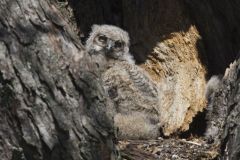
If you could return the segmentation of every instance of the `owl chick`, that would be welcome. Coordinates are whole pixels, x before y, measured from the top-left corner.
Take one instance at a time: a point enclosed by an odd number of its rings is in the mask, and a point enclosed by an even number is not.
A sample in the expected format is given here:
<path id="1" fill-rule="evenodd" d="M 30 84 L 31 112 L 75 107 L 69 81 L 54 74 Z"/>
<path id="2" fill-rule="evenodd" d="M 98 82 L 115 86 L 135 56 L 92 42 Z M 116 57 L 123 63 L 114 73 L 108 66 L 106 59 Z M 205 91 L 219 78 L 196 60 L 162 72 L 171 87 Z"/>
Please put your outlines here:
<path id="1" fill-rule="evenodd" d="M 157 138 L 159 135 L 159 115 L 156 108 L 159 103 L 158 92 L 156 85 L 150 78 L 146 72 L 135 64 L 133 58 L 129 52 L 129 37 L 127 32 L 115 26 L 107 25 L 93 25 L 92 30 L 86 44 L 86 49 L 91 56 L 94 62 L 97 63 L 102 73 L 102 78 L 104 83 L 104 87 L 109 96 L 115 104 L 116 115 L 114 117 L 114 124 L 118 131 L 117 136 L 120 139 L 125 139 L 129 138 L 134 139 L 142 139 Z"/>

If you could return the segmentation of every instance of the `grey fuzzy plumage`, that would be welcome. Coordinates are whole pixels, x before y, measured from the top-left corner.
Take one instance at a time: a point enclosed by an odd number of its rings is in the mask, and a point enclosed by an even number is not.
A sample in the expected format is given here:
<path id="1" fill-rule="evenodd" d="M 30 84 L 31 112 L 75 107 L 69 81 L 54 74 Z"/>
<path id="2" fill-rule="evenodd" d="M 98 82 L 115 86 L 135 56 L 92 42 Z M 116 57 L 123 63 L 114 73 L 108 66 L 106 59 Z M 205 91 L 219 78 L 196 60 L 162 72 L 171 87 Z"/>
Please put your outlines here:
<path id="1" fill-rule="evenodd" d="M 150 78 L 146 72 L 138 66 L 134 64 L 134 60 L 129 52 L 129 36 L 127 32 L 115 26 L 109 25 L 93 25 L 92 30 L 86 44 L 86 49 L 93 59 L 99 66 L 99 67 L 102 72 L 102 78 L 104 83 L 104 87 L 106 91 L 115 104 L 115 108 L 116 114 L 114 118 L 114 124 L 118 131 L 117 136 L 121 139 L 131 138 L 132 139 L 142 139 L 157 138 L 159 135 L 159 115 L 157 109 L 157 105 L 159 105 L 158 90 L 155 83 Z M 120 41 L 121 45 L 116 46 Z"/>
<path id="2" fill-rule="evenodd" d="M 207 116 L 206 114 L 207 124 L 208 125 L 207 129 L 204 134 L 205 134 L 206 138 L 210 140 L 214 139 L 217 135 L 218 133 L 219 135 L 219 130 L 221 129 L 220 124 L 218 121 L 219 117 L 214 118 L 215 121 L 212 121 L 212 118 L 217 115 L 221 112 L 221 109 L 217 108 L 215 108 L 213 107 L 217 104 L 214 104 L 216 98 L 216 94 L 219 94 L 219 89 L 221 88 L 222 82 L 221 77 L 223 76 L 217 75 L 213 75 L 208 81 L 206 87 L 205 95 L 207 100 L 208 100 L 207 109 Z"/>

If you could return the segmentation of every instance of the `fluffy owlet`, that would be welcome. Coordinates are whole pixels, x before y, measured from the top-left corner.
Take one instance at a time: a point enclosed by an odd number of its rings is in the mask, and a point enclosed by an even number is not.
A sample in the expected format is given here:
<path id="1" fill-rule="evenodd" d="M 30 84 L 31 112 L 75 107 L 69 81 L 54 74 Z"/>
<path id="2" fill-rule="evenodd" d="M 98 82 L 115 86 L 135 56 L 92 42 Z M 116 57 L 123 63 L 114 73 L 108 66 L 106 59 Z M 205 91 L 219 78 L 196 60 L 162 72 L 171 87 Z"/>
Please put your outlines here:
<path id="1" fill-rule="evenodd" d="M 114 124 L 118 131 L 117 136 L 121 139 L 142 139 L 157 138 L 159 135 L 159 115 L 157 109 L 157 105 L 159 104 L 158 91 L 156 86 L 149 77 L 147 73 L 142 69 L 136 65 L 135 65 L 132 57 L 129 52 L 129 37 L 127 32 L 115 26 L 107 25 L 93 25 L 92 30 L 86 44 L 86 49 L 93 59 L 99 66 L 102 71 L 102 78 L 104 82 L 104 87 L 109 96 L 113 101 L 115 105 L 115 109 L 116 113 L 114 117 Z"/>

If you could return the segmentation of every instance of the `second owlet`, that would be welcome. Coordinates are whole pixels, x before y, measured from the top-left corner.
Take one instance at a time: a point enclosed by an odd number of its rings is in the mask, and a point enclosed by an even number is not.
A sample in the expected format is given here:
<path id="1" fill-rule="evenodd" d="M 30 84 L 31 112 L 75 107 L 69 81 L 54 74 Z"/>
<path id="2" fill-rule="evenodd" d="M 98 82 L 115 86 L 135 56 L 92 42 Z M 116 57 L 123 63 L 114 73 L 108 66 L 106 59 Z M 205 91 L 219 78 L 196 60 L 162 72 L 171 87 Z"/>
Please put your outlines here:
<path id="1" fill-rule="evenodd" d="M 159 135 L 159 115 L 157 109 L 157 105 L 159 104 L 158 91 L 156 86 L 149 77 L 147 73 L 135 64 L 133 59 L 129 52 L 129 37 L 127 32 L 115 26 L 109 25 L 93 25 L 92 30 L 86 44 L 86 49 L 93 59 L 99 66 L 102 71 L 102 78 L 104 82 L 104 87 L 109 96 L 113 101 L 115 105 L 114 125 L 117 131 L 117 137 L 120 139 L 144 139 L 157 138 Z"/>

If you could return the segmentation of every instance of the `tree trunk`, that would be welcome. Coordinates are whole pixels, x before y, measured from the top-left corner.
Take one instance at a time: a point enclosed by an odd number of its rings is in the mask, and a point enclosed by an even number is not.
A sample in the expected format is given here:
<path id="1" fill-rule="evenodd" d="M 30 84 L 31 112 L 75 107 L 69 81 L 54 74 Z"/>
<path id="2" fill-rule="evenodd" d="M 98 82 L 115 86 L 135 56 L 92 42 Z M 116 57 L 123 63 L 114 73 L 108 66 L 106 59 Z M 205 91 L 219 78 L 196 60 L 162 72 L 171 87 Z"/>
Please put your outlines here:
<path id="1" fill-rule="evenodd" d="M 53 0 L 27 0 L 23 1 L 0 0 L 0 7 L 0 145 L 0 159 L 6 160 L 10 159 L 14 160 L 25 159 L 35 160 L 48 159 L 56 160 L 81 159 L 115 159 L 118 155 L 113 140 L 112 115 L 107 107 L 114 107 L 102 88 L 97 66 L 91 62 L 91 58 L 84 52 L 84 48 L 79 42 L 57 9 L 48 2 Z M 63 17 L 69 19 L 75 18 L 80 29 L 80 36 L 87 35 L 92 24 L 99 23 L 115 24 L 127 30 L 130 34 L 132 41 L 131 51 L 138 63 L 150 73 L 151 77 L 164 87 L 163 97 L 164 103 L 161 112 L 164 118 L 164 131 L 165 135 L 187 130 L 194 116 L 206 106 L 204 94 L 205 82 L 205 74 L 209 75 L 223 73 L 225 69 L 237 56 L 240 44 L 239 13 L 240 4 L 238 0 L 228 1 L 224 0 L 214 1 L 183 0 L 154 0 L 150 1 L 122 0 L 117 1 L 107 0 L 99 1 L 69 0 L 70 5 L 74 11 L 72 17 Z M 201 122 L 207 121 L 207 126 L 197 120 L 197 131 L 202 133 L 202 128 L 207 127 L 207 134 L 213 137 L 213 146 L 218 145 L 221 159 L 239 159 L 240 155 L 239 98 L 239 60 L 232 64 L 225 74 L 220 86 L 212 95 L 208 106 L 206 119 L 200 119 Z M 160 156 L 168 158 L 179 157 L 188 155 L 201 157 L 209 150 L 208 146 L 201 147 L 198 143 L 172 139 L 167 141 L 163 140 L 144 142 L 140 141 L 131 143 L 123 156 L 138 159 L 143 155 L 147 158 L 153 159 L 157 156 L 144 151 L 139 151 L 139 144 L 146 143 L 151 147 L 156 143 L 160 146 L 160 151 L 155 150 Z M 146 144 L 141 147 L 146 149 Z"/>
<path id="2" fill-rule="evenodd" d="M 83 47 L 73 35 L 70 29 L 54 6 L 50 4 L 48 0 L 29 0 L 21 1 L 1 0 L 0 3 L 0 125 L 0 160 L 26 160 L 33 160 L 50 159 L 54 160 L 101 159 L 109 159 L 116 154 L 113 142 L 112 121 L 111 113 L 108 113 L 106 108 L 111 107 L 111 103 L 107 98 L 101 86 L 101 81 L 95 65 L 84 51 Z"/>
<path id="3" fill-rule="evenodd" d="M 208 106 L 207 110 L 208 110 L 206 118 L 208 123 L 207 128 L 206 135 L 208 139 L 215 142 L 212 144 L 218 145 L 223 159 L 239 160 L 240 154 L 240 122 L 239 124 L 240 116 L 240 62 L 240 58 L 230 65 L 230 67 L 226 71 L 224 76 L 220 84 L 216 90 L 211 95 Z"/>

